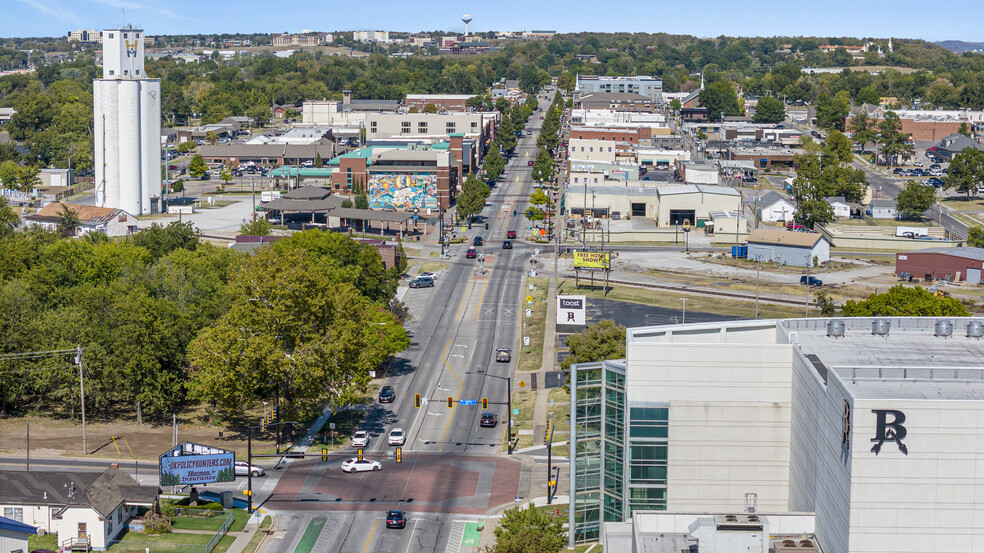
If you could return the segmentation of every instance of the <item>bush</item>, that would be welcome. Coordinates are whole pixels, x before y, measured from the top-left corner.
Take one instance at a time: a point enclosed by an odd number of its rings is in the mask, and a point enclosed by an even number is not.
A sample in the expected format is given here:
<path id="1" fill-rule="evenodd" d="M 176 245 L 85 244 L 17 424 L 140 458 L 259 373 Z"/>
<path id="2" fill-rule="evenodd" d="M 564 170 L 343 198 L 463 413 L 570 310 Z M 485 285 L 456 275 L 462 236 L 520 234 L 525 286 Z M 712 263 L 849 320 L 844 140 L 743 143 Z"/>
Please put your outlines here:
<path id="1" fill-rule="evenodd" d="M 160 535 L 168 533 L 172 530 L 172 519 L 163 513 L 153 513 L 145 518 L 145 533 L 149 535 Z"/>

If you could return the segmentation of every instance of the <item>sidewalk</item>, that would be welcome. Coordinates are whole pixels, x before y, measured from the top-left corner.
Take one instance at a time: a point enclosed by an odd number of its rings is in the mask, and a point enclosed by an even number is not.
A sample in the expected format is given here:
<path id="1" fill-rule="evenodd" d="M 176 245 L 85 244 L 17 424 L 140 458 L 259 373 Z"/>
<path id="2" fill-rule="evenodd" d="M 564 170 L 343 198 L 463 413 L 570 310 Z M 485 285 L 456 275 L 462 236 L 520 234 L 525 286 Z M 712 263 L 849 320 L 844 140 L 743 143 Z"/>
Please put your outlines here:
<path id="1" fill-rule="evenodd" d="M 556 300 L 557 292 L 557 275 L 552 275 L 549 280 L 544 338 L 542 353 L 541 366 L 537 373 L 537 381 L 540 386 L 534 408 L 534 426 L 533 439 L 534 445 L 542 443 L 546 426 L 549 390 L 542 385 L 546 383 L 546 373 L 555 369 L 556 361 L 556 318 L 557 304 Z"/>

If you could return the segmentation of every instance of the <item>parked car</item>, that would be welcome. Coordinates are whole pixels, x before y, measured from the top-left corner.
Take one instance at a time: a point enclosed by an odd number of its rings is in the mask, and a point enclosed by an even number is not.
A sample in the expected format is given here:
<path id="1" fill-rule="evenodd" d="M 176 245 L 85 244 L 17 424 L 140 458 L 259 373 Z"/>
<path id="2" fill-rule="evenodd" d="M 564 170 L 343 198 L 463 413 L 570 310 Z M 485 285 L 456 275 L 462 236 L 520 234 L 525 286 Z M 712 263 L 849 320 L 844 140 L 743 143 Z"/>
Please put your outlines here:
<path id="1" fill-rule="evenodd" d="M 500 348 L 496 348 L 496 362 L 507 362 L 511 361 L 511 349 L 503 347 L 498 347 Z"/>
<path id="2" fill-rule="evenodd" d="M 466 252 L 466 258 L 471 259 L 473 259 L 477 257 L 477 253 L 476 249 L 472 246 L 469 246 Z"/>
<path id="3" fill-rule="evenodd" d="M 433 287 L 435 284 L 433 278 L 429 277 L 418 276 L 414 280 L 409 283 L 409 288 L 414 288 Z"/>
<path id="4" fill-rule="evenodd" d="M 244 461 L 236 461 L 234 464 L 234 471 L 236 476 L 245 476 L 250 474 L 254 477 L 266 476 L 263 468 L 255 465 L 250 465 Z"/>
<path id="5" fill-rule="evenodd" d="M 480 423 L 480 427 L 496 427 L 497 423 L 495 414 L 488 412 L 484 412 L 481 416 Z"/>
<path id="6" fill-rule="evenodd" d="M 926 182 L 927 184 L 938 188 L 942 187 L 944 184 L 944 180 L 938 177 L 934 176 L 929 178 Z"/>
<path id="7" fill-rule="evenodd" d="M 532 167 L 533 165 L 533 161 L 531 160 L 529 161 L 528 162 L 528 166 Z"/>
<path id="8" fill-rule="evenodd" d="M 387 512 L 386 523 L 386 528 L 398 528 L 403 529 L 406 525 L 406 519 L 402 510 L 391 510 Z"/>
<path id="9" fill-rule="evenodd" d="M 370 437 L 367 431 L 360 431 L 355 432 L 352 437 L 352 446 L 357 447 L 365 447 L 369 445 Z"/>
<path id="10" fill-rule="evenodd" d="M 369 471 L 376 471 L 381 470 L 382 464 L 377 461 L 367 459 L 359 460 L 356 458 L 352 458 L 343 462 L 341 466 L 342 471 L 350 473 Z"/>
<path id="11" fill-rule="evenodd" d="M 395 392 L 392 386 L 383 386 L 380 390 L 378 397 L 380 403 L 392 403 L 395 399 Z"/>
<path id="12" fill-rule="evenodd" d="M 428 277 L 433 279 L 436 280 L 438 279 L 438 274 L 434 272 L 423 272 L 418 275 L 418 277 Z"/>
<path id="13" fill-rule="evenodd" d="M 791 222 L 786 225 L 787 230 L 799 231 L 800 232 L 805 231 L 805 227 L 804 226 L 799 224 L 795 224 Z"/>
<path id="14" fill-rule="evenodd" d="M 391 430 L 388 436 L 388 444 L 392 446 L 402 446 L 405 444 L 406 436 L 404 430 L 401 428 L 396 428 Z"/>
<path id="15" fill-rule="evenodd" d="M 823 287 L 823 282 L 819 279 L 813 276 L 803 275 L 800 280 L 800 285 L 806 285 L 819 287 Z"/>
<path id="16" fill-rule="evenodd" d="M 483 237 L 481 236 L 475 236 L 473 240 L 473 246 L 482 246 L 484 242 L 483 241 Z"/>
<path id="17" fill-rule="evenodd" d="M 509 239 L 515 239 L 517 238 L 517 234 L 515 230 L 508 230 L 506 234 L 506 238 Z"/>
<path id="18" fill-rule="evenodd" d="M 502 249 L 512 249 L 513 247 L 512 241 L 507 239 L 503 241 Z"/>

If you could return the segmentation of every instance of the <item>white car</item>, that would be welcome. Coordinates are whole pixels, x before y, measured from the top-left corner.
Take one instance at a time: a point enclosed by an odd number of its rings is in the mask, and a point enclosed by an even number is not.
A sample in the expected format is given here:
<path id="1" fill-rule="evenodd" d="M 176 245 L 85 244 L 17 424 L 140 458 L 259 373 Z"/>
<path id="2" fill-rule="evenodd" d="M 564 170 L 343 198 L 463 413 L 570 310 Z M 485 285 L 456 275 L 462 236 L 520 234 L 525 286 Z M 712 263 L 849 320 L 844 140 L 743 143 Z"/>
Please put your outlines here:
<path id="1" fill-rule="evenodd" d="M 438 274 L 434 272 L 423 272 L 418 275 L 418 278 L 423 277 L 429 277 L 435 280 L 439 279 L 438 278 Z"/>
<path id="2" fill-rule="evenodd" d="M 263 468 L 255 465 L 250 465 L 244 461 L 238 461 L 234 463 L 234 471 L 236 476 L 243 476 L 251 474 L 254 477 L 264 476 L 265 472 Z"/>
<path id="3" fill-rule="evenodd" d="M 381 470 L 382 464 L 377 461 L 367 459 L 359 460 L 356 458 L 352 458 L 343 462 L 341 466 L 342 471 L 350 473 L 368 471 L 376 471 Z"/>
<path id="4" fill-rule="evenodd" d="M 352 437 L 352 446 L 357 447 L 364 447 L 368 446 L 370 439 L 368 432 L 364 431 L 356 431 Z"/>
<path id="5" fill-rule="evenodd" d="M 402 446 L 405 444 L 406 436 L 404 430 L 401 428 L 395 428 L 390 431 L 388 438 L 388 444 L 392 446 Z"/>

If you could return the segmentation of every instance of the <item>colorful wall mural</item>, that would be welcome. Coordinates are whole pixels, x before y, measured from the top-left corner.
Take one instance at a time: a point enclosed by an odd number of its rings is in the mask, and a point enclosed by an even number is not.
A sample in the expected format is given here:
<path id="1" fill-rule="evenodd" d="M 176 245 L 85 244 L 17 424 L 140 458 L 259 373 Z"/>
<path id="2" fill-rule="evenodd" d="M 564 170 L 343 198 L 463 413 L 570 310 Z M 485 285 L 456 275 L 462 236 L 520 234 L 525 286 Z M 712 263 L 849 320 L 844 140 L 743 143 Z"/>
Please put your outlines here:
<path id="1" fill-rule="evenodd" d="M 437 176 L 433 173 L 372 173 L 369 178 L 368 189 L 368 197 L 371 208 L 391 208 L 399 210 L 411 210 L 415 208 L 427 209 L 425 208 L 437 209 Z"/>

